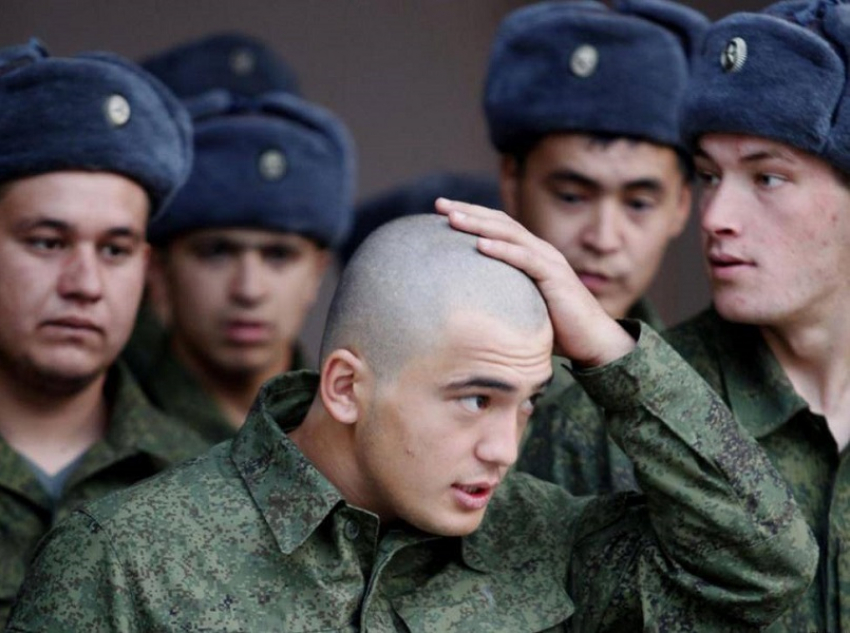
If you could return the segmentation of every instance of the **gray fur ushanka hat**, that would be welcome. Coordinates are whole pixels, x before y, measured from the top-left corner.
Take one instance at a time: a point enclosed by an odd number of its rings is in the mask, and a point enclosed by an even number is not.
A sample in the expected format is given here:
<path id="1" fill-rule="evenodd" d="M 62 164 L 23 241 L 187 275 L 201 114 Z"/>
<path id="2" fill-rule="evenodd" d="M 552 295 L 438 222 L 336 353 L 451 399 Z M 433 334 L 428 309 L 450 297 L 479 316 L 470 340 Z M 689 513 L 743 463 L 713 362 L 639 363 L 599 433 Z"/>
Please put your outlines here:
<path id="1" fill-rule="evenodd" d="M 601 3 L 588 0 L 558 1 L 537 3 L 514 11 L 500 24 L 492 49 L 484 94 L 484 108 L 493 145 L 502 153 L 522 152 L 544 135 L 561 132 L 598 133 L 641 139 L 663 145 L 680 147 L 679 110 L 689 75 L 689 58 L 698 49 L 709 20 L 696 11 L 667 0 L 619 0 L 611 10 Z"/>
<path id="2" fill-rule="evenodd" d="M 760 13 L 735 13 L 715 23 L 708 32 L 702 52 L 696 61 L 683 112 L 683 138 L 694 150 L 701 135 L 709 133 L 741 133 L 775 140 L 815 155 L 846 172 L 850 172 L 850 96 L 848 92 L 848 57 L 850 53 L 850 5 L 834 0 L 801 1 L 793 0 L 772 5 Z"/>
<path id="3" fill-rule="evenodd" d="M 246 34 L 235 32 L 223 32 L 213 34 L 178 45 L 147 57 L 140 62 L 143 67 L 158 78 L 181 98 L 193 97 L 215 89 L 223 89 L 239 95 L 254 96 L 267 92 L 280 91 L 299 94 L 297 77 L 293 69 L 269 46 L 259 39 Z"/>
<path id="4" fill-rule="evenodd" d="M 220 89 L 185 102 L 192 115 L 195 129 L 195 163 L 189 179 L 159 220 L 149 227 L 149 240 L 160 245 L 189 231 L 210 228 L 253 228 L 296 233 L 312 239 L 321 245 L 333 248 L 342 243 L 351 227 L 356 164 L 353 142 L 344 124 L 326 109 L 290 94 L 279 92 L 245 98 Z"/>
<path id="5" fill-rule="evenodd" d="M 188 176 L 192 159 L 192 135 L 191 122 L 185 108 L 160 82 L 130 61 L 110 53 L 90 53 L 69 57 L 52 57 L 38 40 L 0 50 L 0 182 L 62 170 L 104 171 L 120 174 L 140 184 L 149 193 L 153 217 Z"/>

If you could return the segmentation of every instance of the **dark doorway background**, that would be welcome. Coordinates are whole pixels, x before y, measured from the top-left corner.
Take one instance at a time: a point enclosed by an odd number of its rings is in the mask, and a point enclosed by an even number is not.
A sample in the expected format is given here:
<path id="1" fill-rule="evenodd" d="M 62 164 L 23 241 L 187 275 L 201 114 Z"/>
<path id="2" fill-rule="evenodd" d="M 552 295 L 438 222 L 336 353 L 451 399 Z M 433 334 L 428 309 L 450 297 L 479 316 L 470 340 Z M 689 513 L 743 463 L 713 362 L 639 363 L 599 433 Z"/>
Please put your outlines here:
<path id="1" fill-rule="evenodd" d="M 34 35 L 42 39 L 54 54 L 65 55 L 87 50 L 109 50 L 135 58 L 214 31 L 239 30 L 258 36 L 274 46 L 297 71 L 305 96 L 332 109 L 347 122 L 357 142 L 359 155 L 359 196 L 365 196 L 418 175 L 445 169 L 496 173 L 497 158 L 488 143 L 480 107 L 480 93 L 490 42 L 498 23 L 508 11 L 527 3 L 513 0 L 41 0 L 0 0 L 0 47 L 22 42 Z M 698 233 L 693 218 L 686 234 L 675 244 L 651 293 L 669 324 L 691 315 L 707 303 L 708 294 L 700 260 Z M 769 3 L 755 0 L 692 0 L 685 3 L 716 19 L 732 11 L 757 10 Z M 314 355 L 322 325 L 331 279 L 303 337 L 310 353 Z"/>

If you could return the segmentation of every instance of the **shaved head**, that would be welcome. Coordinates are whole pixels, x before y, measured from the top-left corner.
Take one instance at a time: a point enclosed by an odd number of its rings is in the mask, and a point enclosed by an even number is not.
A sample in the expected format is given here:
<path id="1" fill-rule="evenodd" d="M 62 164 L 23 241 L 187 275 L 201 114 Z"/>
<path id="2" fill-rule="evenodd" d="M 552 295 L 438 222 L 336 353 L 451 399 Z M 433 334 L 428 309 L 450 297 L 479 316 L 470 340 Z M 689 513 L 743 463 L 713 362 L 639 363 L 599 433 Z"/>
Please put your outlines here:
<path id="1" fill-rule="evenodd" d="M 360 355 L 380 379 L 395 376 L 411 355 L 436 344 L 440 340 L 441 328 L 449 316 L 455 313 L 485 314 L 521 331 L 537 332 L 549 321 L 546 305 L 533 281 L 523 273 L 509 265 L 481 254 L 476 247 L 477 237 L 451 229 L 444 217 L 434 214 L 400 218 L 381 227 L 362 244 L 343 272 L 329 311 L 321 352 L 322 363 L 334 349 L 345 348 Z"/>

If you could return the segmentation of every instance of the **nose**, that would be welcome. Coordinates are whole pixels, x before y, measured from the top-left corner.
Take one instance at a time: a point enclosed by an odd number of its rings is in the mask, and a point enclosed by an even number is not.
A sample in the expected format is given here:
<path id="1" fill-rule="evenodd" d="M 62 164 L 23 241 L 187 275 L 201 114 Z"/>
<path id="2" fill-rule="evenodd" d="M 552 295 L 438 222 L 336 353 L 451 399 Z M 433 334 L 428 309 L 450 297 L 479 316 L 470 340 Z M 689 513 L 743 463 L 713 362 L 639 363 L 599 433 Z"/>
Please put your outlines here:
<path id="1" fill-rule="evenodd" d="M 476 453 L 479 460 L 495 466 L 507 468 L 513 465 L 518 457 L 521 426 L 518 421 L 518 413 L 504 412 L 494 418 L 485 435 L 478 443 Z"/>
<path id="2" fill-rule="evenodd" d="M 582 240 L 585 247 L 599 254 L 605 254 L 617 251 L 622 245 L 621 223 L 620 214 L 616 204 L 611 201 L 603 201 L 591 211 L 589 219 L 582 232 Z"/>
<path id="3" fill-rule="evenodd" d="M 58 291 L 63 297 L 86 302 L 93 302 L 98 300 L 102 297 L 103 289 L 103 280 L 101 266 L 94 246 L 82 245 L 73 249 L 65 260 L 59 280 Z"/>
<path id="4" fill-rule="evenodd" d="M 260 254 L 254 251 L 244 251 L 237 260 L 231 282 L 230 293 L 233 300 L 242 305 L 252 305 L 261 302 L 266 295 L 268 289 L 264 273 L 264 266 Z"/>
<path id="5" fill-rule="evenodd" d="M 745 208 L 748 204 L 740 187 L 733 182 L 721 180 L 717 185 L 710 189 L 703 190 L 700 194 L 699 204 L 701 228 L 707 236 L 724 236 L 735 235 L 740 232 L 738 209 Z"/>

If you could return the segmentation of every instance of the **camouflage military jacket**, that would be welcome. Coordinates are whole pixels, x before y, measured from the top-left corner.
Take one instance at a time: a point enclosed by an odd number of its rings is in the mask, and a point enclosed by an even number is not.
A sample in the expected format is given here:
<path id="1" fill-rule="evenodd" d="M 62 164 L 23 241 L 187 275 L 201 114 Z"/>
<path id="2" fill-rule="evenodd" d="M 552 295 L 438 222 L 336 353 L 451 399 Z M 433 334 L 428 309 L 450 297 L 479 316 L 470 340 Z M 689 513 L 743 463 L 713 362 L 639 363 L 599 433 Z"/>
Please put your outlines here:
<path id="1" fill-rule="evenodd" d="M 770 621 L 808 586 L 817 558 L 815 543 L 784 483 L 752 440 L 741 431 L 719 399 L 651 330 L 645 329 L 636 350 L 613 364 L 578 374 L 586 390 L 611 410 L 611 429 L 632 455 L 644 493 L 577 498 L 559 487 L 519 474 L 509 475 L 492 500 L 480 529 L 465 538 L 437 537 L 400 524 L 381 526 L 376 515 L 347 504 L 333 485 L 290 442 L 285 434 L 303 420 L 319 384 L 312 371 L 289 374 L 267 382 L 237 438 L 214 447 L 208 454 L 137 487 L 87 506 L 57 528 L 43 543 L 10 622 L 10 631 L 276 631 L 467 632 L 613 631 L 748 631 Z"/>
<path id="2" fill-rule="evenodd" d="M 756 327 L 727 323 L 712 309 L 669 331 L 668 339 L 726 401 L 736 417 L 755 437 L 788 483 L 820 545 L 819 573 L 803 599 L 791 608 L 769 631 L 834 633 L 850 630 L 850 460 L 847 449 L 840 453 L 823 416 L 814 413 L 796 392 Z"/>
<path id="3" fill-rule="evenodd" d="M 610 437 L 607 430 L 604 412 L 572 377 L 567 359 L 555 357 L 553 361 L 553 382 L 535 408 L 516 469 L 562 486 L 575 495 L 600 494 L 638 489 L 631 461 Z M 663 322 L 648 300 L 642 298 L 629 312 L 629 319 L 639 319 L 657 330 L 663 329 Z"/>
<path id="4" fill-rule="evenodd" d="M 149 312 L 140 314 L 133 335 L 122 355 L 150 401 L 159 409 L 176 418 L 194 432 L 204 438 L 210 446 L 230 438 L 236 433 L 236 429 L 221 409 L 204 389 L 195 377 L 171 352 L 168 334 Z M 293 370 L 306 368 L 304 357 L 296 347 L 293 356 Z"/>
<path id="5" fill-rule="evenodd" d="M 30 468 L 19 455 L 0 438 L 0 629 L 5 622 L 38 541 L 60 519 L 84 502 L 98 498 L 109 492 L 127 487 L 176 463 L 205 451 L 206 444 L 193 434 L 179 429 L 174 422 L 151 407 L 125 367 L 119 364 L 111 369 L 105 386 L 111 410 L 107 436 L 88 451 L 68 480 L 61 500 L 55 505 Z"/>

